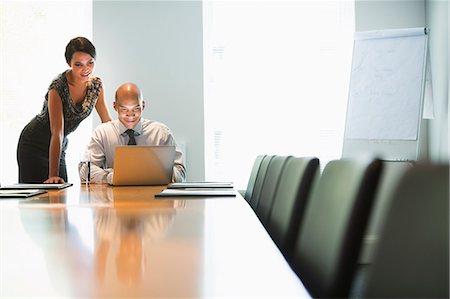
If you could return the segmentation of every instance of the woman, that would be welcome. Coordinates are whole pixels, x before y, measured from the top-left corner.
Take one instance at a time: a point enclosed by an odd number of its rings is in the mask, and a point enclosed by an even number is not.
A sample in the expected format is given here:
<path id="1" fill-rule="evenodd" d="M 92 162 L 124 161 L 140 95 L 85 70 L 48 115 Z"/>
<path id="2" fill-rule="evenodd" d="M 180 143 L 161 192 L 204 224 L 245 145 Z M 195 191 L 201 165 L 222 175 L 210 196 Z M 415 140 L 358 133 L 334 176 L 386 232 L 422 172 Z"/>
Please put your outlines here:
<path id="1" fill-rule="evenodd" d="M 96 54 L 94 45 L 87 39 L 83 37 L 76 37 L 70 41 L 66 47 L 65 58 L 70 68 L 59 75 L 52 81 L 48 89 L 43 106 L 42 111 L 27 124 L 20 135 L 17 151 L 17 157 L 19 169 L 19 183 L 63 183 L 68 180 L 65 161 L 65 152 L 68 144 L 67 135 L 74 131 L 83 119 L 89 116 L 94 107 L 99 115 L 102 122 L 110 121 L 111 117 L 105 102 L 103 88 L 101 79 L 92 75 L 94 70 Z"/>

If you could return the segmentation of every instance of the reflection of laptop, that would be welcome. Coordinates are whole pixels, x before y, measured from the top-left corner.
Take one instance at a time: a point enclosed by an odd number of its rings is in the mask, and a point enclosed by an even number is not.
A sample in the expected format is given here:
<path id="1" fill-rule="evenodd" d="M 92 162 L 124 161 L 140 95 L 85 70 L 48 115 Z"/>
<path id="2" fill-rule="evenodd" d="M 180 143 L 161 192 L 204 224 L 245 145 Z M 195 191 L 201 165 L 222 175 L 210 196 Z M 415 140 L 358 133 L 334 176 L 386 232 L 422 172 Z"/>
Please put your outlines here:
<path id="1" fill-rule="evenodd" d="M 175 155 L 175 146 L 115 146 L 114 171 L 112 185 L 166 185 L 171 182 Z"/>

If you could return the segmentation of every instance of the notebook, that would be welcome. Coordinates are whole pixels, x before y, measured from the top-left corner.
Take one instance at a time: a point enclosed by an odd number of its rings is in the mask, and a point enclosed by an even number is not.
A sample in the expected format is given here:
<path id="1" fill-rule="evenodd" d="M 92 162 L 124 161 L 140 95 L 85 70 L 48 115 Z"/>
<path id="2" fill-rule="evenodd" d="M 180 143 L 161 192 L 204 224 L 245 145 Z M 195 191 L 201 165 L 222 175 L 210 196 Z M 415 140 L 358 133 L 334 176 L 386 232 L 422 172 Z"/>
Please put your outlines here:
<path id="1" fill-rule="evenodd" d="M 171 182 L 175 156 L 175 146 L 115 146 L 114 167 L 114 171 L 113 180 L 111 184 L 116 186 L 123 185 L 166 185 Z"/>
<path id="2" fill-rule="evenodd" d="M 233 183 L 231 182 L 182 182 L 178 183 L 172 183 L 168 184 L 167 188 L 170 189 L 183 189 L 196 188 L 200 189 L 205 188 L 205 189 L 216 188 L 233 188 Z"/>
<path id="3" fill-rule="evenodd" d="M 166 189 L 157 194 L 155 194 L 155 197 L 187 197 L 191 196 L 196 197 L 214 197 L 218 196 L 223 197 L 223 196 L 234 197 L 236 196 L 236 192 L 233 190 L 221 188 L 221 189 L 212 190 L 196 189 L 198 190 L 192 189 L 188 190 L 182 189 Z"/>
<path id="4" fill-rule="evenodd" d="M 0 187 L 0 189 L 4 190 L 11 189 L 46 189 L 44 190 L 53 189 L 63 189 L 69 187 L 73 185 L 72 183 L 56 183 L 52 184 L 36 183 L 18 183 L 20 184 L 16 184 Z"/>
<path id="5" fill-rule="evenodd" d="M 25 198 L 40 194 L 46 193 L 47 192 L 46 190 L 38 189 L 21 189 L 19 190 L 0 190 L 0 198 Z"/>

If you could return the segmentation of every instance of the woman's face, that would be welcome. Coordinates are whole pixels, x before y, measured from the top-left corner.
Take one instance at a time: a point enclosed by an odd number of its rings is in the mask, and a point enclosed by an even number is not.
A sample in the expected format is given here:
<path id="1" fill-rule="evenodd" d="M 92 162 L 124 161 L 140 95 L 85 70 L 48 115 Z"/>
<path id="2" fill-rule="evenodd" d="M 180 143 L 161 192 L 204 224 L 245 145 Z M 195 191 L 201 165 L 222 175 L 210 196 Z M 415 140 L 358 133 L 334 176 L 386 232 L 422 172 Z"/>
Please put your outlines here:
<path id="1" fill-rule="evenodd" d="M 94 71 L 95 63 L 94 58 L 90 55 L 86 53 L 82 52 L 75 52 L 72 56 L 70 63 L 70 67 L 71 67 L 74 80 L 79 81 L 87 82 L 91 77 Z"/>

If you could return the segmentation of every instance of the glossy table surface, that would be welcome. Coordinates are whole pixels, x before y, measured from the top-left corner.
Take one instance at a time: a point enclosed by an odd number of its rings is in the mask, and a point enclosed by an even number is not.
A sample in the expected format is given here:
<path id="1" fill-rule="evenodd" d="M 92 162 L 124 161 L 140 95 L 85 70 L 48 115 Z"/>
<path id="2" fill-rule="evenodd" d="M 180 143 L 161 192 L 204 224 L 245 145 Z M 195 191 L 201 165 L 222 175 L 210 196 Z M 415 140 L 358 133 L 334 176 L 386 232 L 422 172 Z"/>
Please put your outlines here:
<path id="1" fill-rule="evenodd" d="M 10 199 L 0 199 L 0 298 L 43 298 L 57 297 L 72 298 L 245 298 L 309 298 L 307 291 L 285 260 L 245 200 L 236 191 L 237 197 L 177 198 L 155 199 L 154 194 L 162 190 L 164 186 L 126 187 L 112 187 L 105 185 L 82 186 L 78 184 L 66 189 L 53 191 L 24 200 Z"/>

